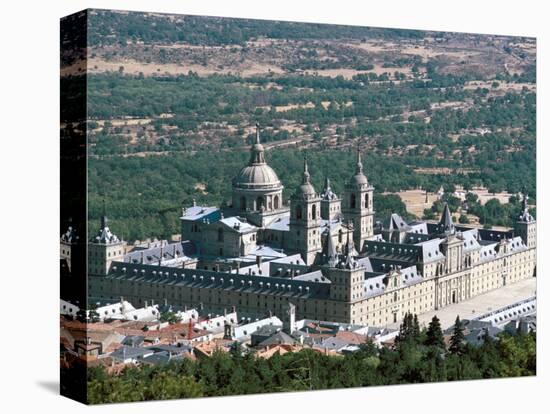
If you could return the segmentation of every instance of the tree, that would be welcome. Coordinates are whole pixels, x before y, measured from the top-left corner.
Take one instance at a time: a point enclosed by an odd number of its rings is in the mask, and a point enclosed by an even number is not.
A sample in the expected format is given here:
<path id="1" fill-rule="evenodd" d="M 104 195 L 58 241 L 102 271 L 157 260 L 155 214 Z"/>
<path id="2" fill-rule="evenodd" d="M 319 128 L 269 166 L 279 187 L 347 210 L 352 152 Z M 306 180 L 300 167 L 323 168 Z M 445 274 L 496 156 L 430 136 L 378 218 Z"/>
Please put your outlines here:
<path id="1" fill-rule="evenodd" d="M 442 330 L 441 329 L 440 320 L 434 314 L 434 316 L 429 324 L 428 329 L 426 333 L 426 345 L 436 347 L 443 348 L 445 347 Z"/>
<path id="2" fill-rule="evenodd" d="M 464 327 L 458 315 L 457 315 L 454 326 L 452 335 L 450 341 L 449 351 L 453 354 L 462 354 L 464 350 Z"/>
<path id="3" fill-rule="evenodd" d="M 420 328 L 418 318 L 416 314 L 414 314 L 412 326 L 412 334 L 416 341 L 417 340 L 418 341 L 420 337 Z"/>
<path id="4" fill-rule="evenodd" d="M 178 317 L 175 313 L 170 311 L 166 311 L 161 313 L 159 318 L 161 322 L 169 322 L 169 324 L 174 324 L 180 322 L 181 318 L 182 317 Z"/>
<path id="5" fill-rule="evenodd" d="M 400 326 L 399 333 L 395 341 L 397 345 L 405 343 L 415 343 L 419 342 L 420 330 L 417 316 L 407 312 L 404 317 L 402 322 Z"/>
<path id="6" fill-rule="evenodd" d="M 465 214 L 461 214 L 459 218 L 459 223 L 462 224 L 467 224 L 469 223 L 469 219 L 468 218 Z"/>

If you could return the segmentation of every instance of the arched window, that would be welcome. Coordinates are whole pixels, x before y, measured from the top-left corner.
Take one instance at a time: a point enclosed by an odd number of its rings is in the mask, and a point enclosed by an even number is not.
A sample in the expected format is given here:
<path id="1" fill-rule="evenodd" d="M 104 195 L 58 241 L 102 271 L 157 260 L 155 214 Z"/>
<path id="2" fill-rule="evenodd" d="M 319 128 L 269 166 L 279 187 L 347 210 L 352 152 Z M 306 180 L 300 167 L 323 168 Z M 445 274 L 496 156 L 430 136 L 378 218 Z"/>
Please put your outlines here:
<path id="1" fill-rule="evenodd" d="M 243 195 L 240 199 L 240 209 L 243 211 L 247 210 L 246 209 L 246 200 L 244 196 Z"/>
<path id="2" fill-rule="evenodd" d="M 356 198 L 355 194 L 351 194 L 350 197 L 350 208 L 354 209 L 356 206 Z"/>
<path id="3" fill-rule="evenodd" d="M 302 217 L 302 207 L 299 205 L 297 205 L 296 208 L 296 217 L 297 219 L 301 219 Z"/>
<path id="4" fill-rule="evenodd" d="M 316 204 L 313 204 L 312 207 L 312 218 L 315 219 L 317 218 L 317 211 Z"/>
<path id="5" fill-rule="evenodd" d="M 338 242 L 341 243 L 343 242 L 343 232 L 341 228 L 338 233 Z"/>
<path id="6" fill-rule="evenodd" d="M 264 201 L 262 197 L 257 197 L 256 204 L 256 208 L 257 210 L 261 210 L 261 208 L 264 204 Z"/>
<path id="7" fill-rule="evenodd" d="M 279 196 L 277 195 L 275 195 L 274 199 L 273 203 L 274 201 L 274 209 L 278 209 L 279 207 Z"/>
<path id="8" fill-rule="evenodd" d="M 223 228 L 220 227 L 218 230 L 218 240 L 219 242 L 223 242 L 224 238 L 224 235 Z"/>
<path id="9" fill-rule="evenodd" d="M 364 207 L 367 208 L 369 208 L 369 195 L 367 192 L 365 195 L 365 203 Z"/>

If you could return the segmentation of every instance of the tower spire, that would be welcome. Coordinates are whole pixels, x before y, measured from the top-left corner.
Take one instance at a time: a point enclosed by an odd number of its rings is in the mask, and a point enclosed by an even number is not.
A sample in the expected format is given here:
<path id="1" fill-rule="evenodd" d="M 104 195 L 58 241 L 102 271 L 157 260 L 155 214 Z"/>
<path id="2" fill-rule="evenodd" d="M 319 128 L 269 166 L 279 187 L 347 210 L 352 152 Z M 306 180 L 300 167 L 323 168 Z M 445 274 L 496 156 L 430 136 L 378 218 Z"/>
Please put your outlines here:
<path id="1" fill-rule="evenodd" d="M 324 192 L 326 193 L 330 191 L 331 190 L 330 185 L 330 180 L 328 176 L 326 178 L 325 176 L 325 181 Z"/>
<path id="2" fill-rule="evenodd" d="M 327 227 L 326 231 L 327 235 L 327 264 L 331 267 L 336 267 L 336 266 L 338 262 L 338 254 L 336 248 L 334 244 L 330 230 L 330 226 L 327 222 Z"/>
<path id="3" fill-rule="evenodd" d="M 530 213 L 529 214 L 528 198 L 529 198 L 526 192 L 524 192 L 522 202 L 522 212 L 520 215 L 519 219 L 526 222 L 530 222 L 534 220 Z"/>
<path id="4" fill-rule="evenodd" d="M 347 237 L 347 242 L 345 248 L 345 252 L 344 267 L 351 269 L 357 266 L 357 262 L 355 260 L 353 256 L 355 252 L 355 250 L 352 239 L 350 239 L 350 233 L 348 230 Z M 351 220 L 349 224 L 352 229 L 353 227 Z"/>
<path id="5" fill-rule="evenodd" d="M 358 145 L 357 150 L 357 157 L 356 170 L 356 174 L 363 174 L 363 167 L 361 157 L 361 153 Z"/>
<path id="6" fill-rule="evenodd" d="M 103 229 L 107 226 L 106 207 L 105 199 L 103 197 L 102 204 L 102 208 L 101 225 L 101 229 Z"/>
<path id="7" fill-rule="evenodd" d="M 251 148 L 251 156 L 249 165 L 258 164 L 264 164 L 265 162 L 264 152 L 264 148 L 260 141 L 260 127 L 259 123 L 256 123 L 256 133 L 255 140 Z"/>
<path id="8" fill-rule="evenodd" d="M 452 217 L 447 203 L 445 203 L 443 212 L 439 223 L 445 233 L 454 233 L 455 227 L 454 229 L 454 225 L 452 221 Z"/>
<path id="9" fill-rule="evenodd" d="M 303 180 L 303 184 L 309 184 L 310 182 L 310 175 L 308 170 L 307 155 L 304 155 L 304 165 Z"/>

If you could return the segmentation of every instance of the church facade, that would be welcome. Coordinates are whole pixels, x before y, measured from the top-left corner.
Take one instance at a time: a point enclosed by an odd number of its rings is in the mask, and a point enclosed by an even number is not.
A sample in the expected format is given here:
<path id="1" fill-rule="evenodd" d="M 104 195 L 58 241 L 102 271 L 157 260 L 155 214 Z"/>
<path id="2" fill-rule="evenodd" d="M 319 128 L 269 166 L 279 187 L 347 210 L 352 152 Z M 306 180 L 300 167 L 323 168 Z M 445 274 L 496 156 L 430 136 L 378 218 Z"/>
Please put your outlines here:
<path id="1" fill-rule="evenodd" d="M 91 299 L 125 299 L 138 304 L 154 301 L 201 308 L 215 314 L 235 306 L 241 314 L 259 317 L 268 314 L 283 315 L 289 302 L 295 305 L 296 317 L 377 326 L 398 322 L 408 312 L 417 314 L 438 309 L 534 276 L 536 272 L 536 222 L 529 213 L 525 195 L 522 213 L 512 231 L 498 231 L 455 225 L 447 205 L 438 223 L 421 221 L 407 222 L 396 214 L 392 214 L 389 227 L 374 231 L 373 189 L 364 173 L 360 153 L 341 197 L 333 192 L 327 177 L 323 191 L 317 192 L 311 182 L 307 159 L 304 163 L 301 183 L 291 195 L 288 204 L 283 201 L 283 186 L 274 170 L 269 166 L 257 131 L 249 162 L 234 179 L 231 205 L 225 208 L 192 205 L 181 210 L 181 243 L 158 242 L 153 246 L 140 246 L 127 253 L 122 241 L 110 232 L 105 217 L 97 236 L 89 242 L 88 268 L 89 294 Z"/>

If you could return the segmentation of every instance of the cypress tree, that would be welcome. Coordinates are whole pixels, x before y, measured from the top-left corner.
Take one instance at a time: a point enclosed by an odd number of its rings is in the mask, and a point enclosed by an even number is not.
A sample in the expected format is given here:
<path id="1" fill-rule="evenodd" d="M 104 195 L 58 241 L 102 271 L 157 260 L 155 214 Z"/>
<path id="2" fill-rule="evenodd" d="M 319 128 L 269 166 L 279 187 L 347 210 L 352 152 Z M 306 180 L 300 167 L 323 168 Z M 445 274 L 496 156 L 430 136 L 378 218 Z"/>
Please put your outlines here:
<path id="1" fill-rule="evenodd" d="M 396 340 L 396 344 L 417 340 L 418 336 L 415 331 L 415 323 L 413 319 L 413 315 L 407 311 L 400 326 L 398 337 L 397 335 Z M 417 326 L 419 321 L 416 321 Z"/>
<path id="2" fill-rule="evenodd" d="M 462 354 L 464 347 L 464 327 L 458 315 L 457 315 L 454 326 L 452 335 L 450 341 L 449 351 L 454 354 Z"/>
<path id="3" fill-rule="evenodd" d="M 431 346 L 443 348 L 445 347 L 444 343 L 443 336 L 439 319 L 434 314 L 434 316 L 429 324 L 428 329 L 426 335 L 426 345 Z"/>
<path id="4" fill-rule="evenodd" d="M 414 314 L 414 316 L 412 324 L 412 332 L 414 339 L 416 342 L 420 342 L 420 328 L 418 318 L 416 314 Z"/>

